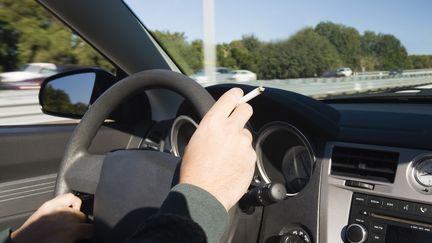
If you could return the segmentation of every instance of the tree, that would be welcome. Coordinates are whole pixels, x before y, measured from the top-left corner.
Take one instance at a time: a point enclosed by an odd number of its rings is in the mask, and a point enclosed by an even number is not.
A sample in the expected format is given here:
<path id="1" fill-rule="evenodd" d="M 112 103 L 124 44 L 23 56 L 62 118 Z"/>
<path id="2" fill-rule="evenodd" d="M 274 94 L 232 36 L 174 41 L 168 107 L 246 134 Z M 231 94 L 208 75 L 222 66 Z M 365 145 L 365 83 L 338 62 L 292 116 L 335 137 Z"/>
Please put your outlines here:
<path id="1" fill-rule="evenodd" d="M 315 27 L 315 31 L 322 36 L 328 39 L 334 46 L 338 52 L 341 59 L 343 63 L 341 64 L 344 66 L 348 66 L 354 69 L 360 69 L 361 41 L 361 37 L 357 30 L 351 27 L 348 27 L 340 24 L 336 24 L 331 22 L 321 22 Z"/>
<path id="2" fill-rule="evenodd" d="M 411 65 L 412 63 L 412 68 L 417 69 L 421 69 L 432 68 L 432 55 L 411 55 L 407 57 L 409 58 Z"/>
<path id="3" fill-rule="evenodd" d="M 225 43 L 221 44 L 218 44 L 216 48 L 217 61 L 219 66 L 227 67 L 232 68 L 237 68 L 237 60 L 234 59 L 231 53 L 231 49 L 229 44 Z"/>
<path id="4" fill-rule="evenodd" d="M 188 42 L 185 33 L 181 32 L 160 31 L 154 30 L 156 31 L 152 31 L 156 38 L 167 52 L 177 63 L 181 67 L 185 73 L 189 75 L 197 71 L 202 68 L 202 62 L 203 58 L 202 51 L 202 41 L 197 40 L 192 42 L 192 44 Z"/>
<path id="5" fill-rule="evenodd" d="M 7 34 L 3 38 L 13 39 L 16 47 L 15 50 L 16 59 L 9 59 L 14 62 L 13 68 L 27 63 L 34 62 L 51 62 L 58 65 L 67 64 L 74 64 L 86 66 L 96 66 L 103 67 L 112 71 L 114 69 L 110 63 L 103 57 L 73 33 L 51 14 L 42 7 L 36 1 L 30 0 L 22 0 L 18 1 L 12 0 L 0 0 L 0 18 L 5 24 L 13 29 L 13 32 L 2 32 Z"/>
<path id="6" fill-rule="evenodd" d="M 310 28 L 306 28 L 297 33 L 288 40 L 271 43 L 262 48 L 261 57 L 259 64 L 260 71 L 259 73 L 260 77 L 269 78 L 280 78 L 278 79 L 289 78 L 312 77 L 322 74 L 326 70 L 333 69 L 340 65 L 340 59 L 336 49 L 327 39 L 319 35 Z"/>
<path id="7" fill-rule="evenodd" d="M 228 44 L 224 43 L 217 46 L 217 51 L 218 65 L 235 69 L 245 69 L 250 70 L 254 72 L 258 71 L 257 63 L 259 58 L 258 54 L 260 48 L 262 44 L 255 36 L 251 35 L 246 35 L 241 38 L 243 39 L 233 41 Z"/>
<path id="8" fill-rule="evenodd" d="M 16 44 L 18 40 L 19 36 L 17 32 L 6 22 L 0 20 L 0 71 L 8 71 L 16 69 L 17 60 L 18 60 L 17 50 L 17 46 Z"/>
<path id="9" fill-rule="evenodd" d="M 378 36 L 379 38 L 377 44 L 376 50 L 376 54 L 379 60 L 379 64 L 378 68 L 382 70 L 386 70 L 396 68 L 405 68 L 409 65 L 407 52 L 405 48 L 401 43 L 395 36 L 388 34 L 379 34 Z"/>

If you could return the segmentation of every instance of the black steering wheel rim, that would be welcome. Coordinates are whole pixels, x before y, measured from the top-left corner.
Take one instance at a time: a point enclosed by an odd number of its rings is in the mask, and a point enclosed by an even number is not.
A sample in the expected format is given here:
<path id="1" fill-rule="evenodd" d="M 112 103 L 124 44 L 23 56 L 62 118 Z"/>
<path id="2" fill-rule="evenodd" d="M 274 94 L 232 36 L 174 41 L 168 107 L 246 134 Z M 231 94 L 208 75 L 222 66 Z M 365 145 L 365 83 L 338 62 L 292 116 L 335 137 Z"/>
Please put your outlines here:
<path id="1" fill-rule="evenodd" d="M 91 155 L 88 150 L 98 130 L 112 111 L 121 104 L 124 100 L 148 89 L 167 89 L 175 92 L 179 94 L 189 101 L 196 109 L 201 119 L 215 102 L 214 98 L 200 85 L 188 77 L 182 74 L 166 70 L 148 70 L 136 73 L 125 78 L 119 81 L 100 96 L 89 109 L 83 117 L 71 136 L 58 172 L 55 190 L 55 195 L 61 195 L 72 191 L 73 189 L 68 183 L 65 176 L 68 171 L 81 157 Z"/>

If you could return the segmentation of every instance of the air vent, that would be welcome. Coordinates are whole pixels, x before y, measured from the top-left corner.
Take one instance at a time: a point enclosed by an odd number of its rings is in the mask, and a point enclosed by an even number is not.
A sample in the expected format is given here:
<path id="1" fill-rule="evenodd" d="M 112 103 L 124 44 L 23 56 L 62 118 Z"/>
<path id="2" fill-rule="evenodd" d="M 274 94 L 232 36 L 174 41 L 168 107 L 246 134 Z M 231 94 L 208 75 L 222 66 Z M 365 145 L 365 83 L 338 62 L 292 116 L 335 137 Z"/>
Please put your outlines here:
<path id="1" fill-rule="evenodd" d="M 384 151 L 354 148 L 344 147 L 333 147 L 331 173 L 334 175 L 359 178 L 363 179 L 387 182 L 394 182 L 399 154 L 395 152 Z"/>

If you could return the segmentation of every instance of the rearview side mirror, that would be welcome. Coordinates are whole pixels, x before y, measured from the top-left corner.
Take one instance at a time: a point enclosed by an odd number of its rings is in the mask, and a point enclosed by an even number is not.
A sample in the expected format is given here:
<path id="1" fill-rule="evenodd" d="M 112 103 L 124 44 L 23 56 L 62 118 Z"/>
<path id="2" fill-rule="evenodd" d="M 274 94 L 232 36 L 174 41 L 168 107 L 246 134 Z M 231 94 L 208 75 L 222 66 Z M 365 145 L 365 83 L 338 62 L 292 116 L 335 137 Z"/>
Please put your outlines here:
<path id="1" fill-rule="evenodd" d="M 105 70 L 93 68 L 86 68 L 62 73 L 54 75 L 45 79 L 41 86 L 39 93 L 39 102 L 42 108 L 42 111 L 46 114 L 69 118 L 81 118 L 85 113 L 91 104 L 106 90 L 115 83 L 116 79 L 115 76 Z"/>

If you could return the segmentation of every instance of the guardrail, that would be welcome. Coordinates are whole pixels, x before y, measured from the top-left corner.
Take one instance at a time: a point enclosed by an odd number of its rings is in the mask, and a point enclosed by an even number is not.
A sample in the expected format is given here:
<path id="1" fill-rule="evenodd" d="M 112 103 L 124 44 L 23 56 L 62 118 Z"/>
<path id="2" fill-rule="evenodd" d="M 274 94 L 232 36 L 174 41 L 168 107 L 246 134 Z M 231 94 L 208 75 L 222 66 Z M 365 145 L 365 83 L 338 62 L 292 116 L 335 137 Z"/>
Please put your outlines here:
<path id="1" fill-rule="evenodd" d="M 358 75 L 350 77 L 336 78 L 313 78 L 276 80 L 262 80 L 246 82 L 240 82 L 238 83 L 253 85 L 257 86 L 262 85 L 267 87 L 271 87 L 288 90 L 310 96 L 316 98 L 322 98 L 330 96 L 371 92 L 409 87 L 416 87 L 428 84 L 432 84 L 432 70 L 418 70 L 415 72 L 405 72 L 401 75 L 396 76 L 370 74 L 366 75 Z M 0 125 L 32 124 L 58 122 L 61 121 L 66 123 L 69 119 L 60 118 L 43 114 L 42 113 L 38 103 L 38 90 L 31 90 L 9 91 L 0 90 Z M 205 83 L 204 86 L 208 86 L 215 83 Z"/>
<path id="2" fill-rule="evenodd" d="M 365 72 L 358 72 L 355 74 L 360 76 L 363 75 L 388 75 L 390 71 L 369 71 Z M 432 69 L 405 69 L 407 70 L 402 70 L 404 74 L 405 73 L 411 73 L 427 71 L 432 71 Z"/>

